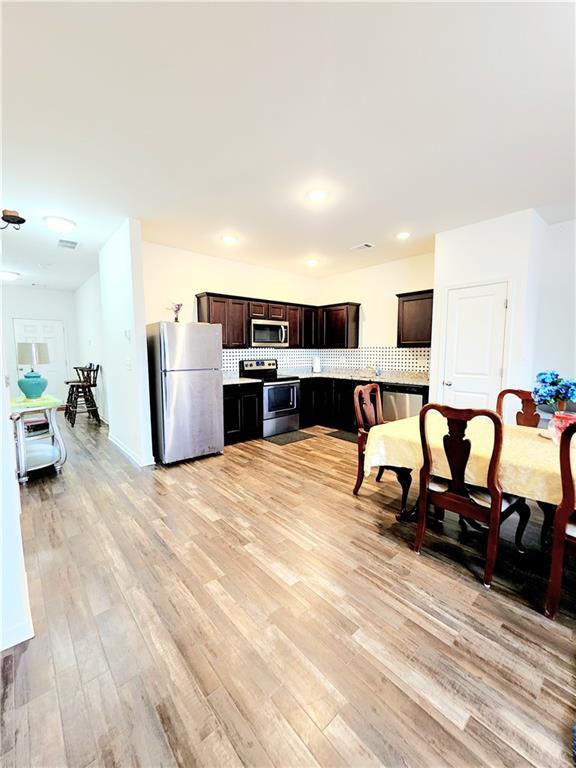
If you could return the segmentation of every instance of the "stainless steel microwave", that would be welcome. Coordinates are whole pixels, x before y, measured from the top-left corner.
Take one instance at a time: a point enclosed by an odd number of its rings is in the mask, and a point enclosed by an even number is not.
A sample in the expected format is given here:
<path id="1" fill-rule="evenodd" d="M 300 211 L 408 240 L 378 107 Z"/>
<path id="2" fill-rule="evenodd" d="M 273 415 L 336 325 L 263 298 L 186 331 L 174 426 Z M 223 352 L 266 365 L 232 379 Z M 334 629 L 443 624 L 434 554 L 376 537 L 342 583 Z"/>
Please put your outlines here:
<path id="1" fill-rule="evenodd" d="M 257 319 L 251 319 L 251 331 L 250 338 L 252 347 L 289 347 L 289 324 L 285 321 L 280 321 Z"/>

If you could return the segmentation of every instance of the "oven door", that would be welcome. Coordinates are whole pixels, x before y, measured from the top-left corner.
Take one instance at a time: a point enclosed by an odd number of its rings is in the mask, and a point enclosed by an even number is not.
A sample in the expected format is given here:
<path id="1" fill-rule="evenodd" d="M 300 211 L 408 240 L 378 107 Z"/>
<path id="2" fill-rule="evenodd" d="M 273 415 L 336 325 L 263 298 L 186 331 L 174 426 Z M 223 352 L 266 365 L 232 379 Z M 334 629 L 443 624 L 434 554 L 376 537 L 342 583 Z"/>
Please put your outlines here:
<path id="1" fill-rule="evenodd" d="M 300 382 L 264 382 L 264 389 L 263 405 L 264 411 L 264 420 L 295 414 L 299 413 Z"/>
<path id="2" fill-rule="evenodd" d="M 283 321 L 259 320 L 253 319 L 251 322 L 251 347 L 289 347 L 289 332 L 288 323 Z"/>

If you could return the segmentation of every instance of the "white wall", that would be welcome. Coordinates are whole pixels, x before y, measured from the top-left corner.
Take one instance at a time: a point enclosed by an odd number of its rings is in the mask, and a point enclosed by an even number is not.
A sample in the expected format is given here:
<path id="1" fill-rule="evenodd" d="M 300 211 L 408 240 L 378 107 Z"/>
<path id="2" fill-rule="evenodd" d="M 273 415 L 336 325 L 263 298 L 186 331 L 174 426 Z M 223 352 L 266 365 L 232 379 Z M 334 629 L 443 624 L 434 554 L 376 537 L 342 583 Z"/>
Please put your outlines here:
<path id="1" fill-rule="evenodd" d="M 100 275 L 96 273 L 81 285 L 75 293 L 76 324 L 78 357 L 82 365 L 92 363 L 100 365 L 96 388 L 94 392 L 100 415 L 104 420 L 108 421 L 106 394 L 106 372 L 103 367 L 102 320 L 100 282 Z"/>
<path id="2" fill-rule="evenodd" d="M 102 342 L 103 366 L 105 371 L 107 408 L 110 439 L 137 463 L 142 466 L 154 463 L 152 452 L 150 413 L 145 327 L 140 226 L 138 221 L 126 220 L 120 228 L 106 243 L 99 254 L 99 269 L 102 313 Z"/>
<path id="3" fill-rule="evenodd" d="M 183 302 L 182 321 L 191 321 L 197 319 L 195 294 L 205 291 L 300 303 L 322 304 L 343 301 L 357 301 L 362 304 L 360 346 L 396 345 L 397 305 L 396 293 L 431 288 L 433 280 L 433 254 L 404 259 L 320 279 L 302 276 L 225 259 L 216 258 L 143 241 L 143 249 L 146 322 L 152 322 L 173 317 L 167 308 L 171 302 Z"/>
<path id="4" fill-rule="evenodd" d="M 21 534 L 19 485 L 16 477 L 16 462 L 12 423 L 9 418 L 9 390 L 4 384 L 6 371 L 3 357 L 0 353 L 0 393 L 1 489 L 0 524 L 0 651 L 30 638 L 34 635 L 30 608 Z"/>
<path id="5" fill-rule="evenodd" d="M 342 301 L 355 301 L 361 303 L 360 335 L 360 346 L 397 346 L 397 324 L 398 302 L 396 294 L 406 292 L 433 288 L 434 274 L 434 254 L 425 254 L 419 256 L 397 260 L 332 276 L 321 281 L 321 290 L 314 303 L 336 303 Z"/>
<path id="6" fill-rule="evenodd" d="M 64 322 L 68 374 L 72 379 L 74 375 L 73 365 L 79 364 L 76 329 L 76 313 L 74 291 L 60 290 L 2 284 L 3 342 L 7 371 L 10 378 L 11 395 L 16 396 L 20 394 L 17 384 L 18 377 L 13 326 L 13 318 L 41 320 L 59 320 Z M 50 391 L 50 381 L 47 389 Z"/>
<path id="7" fill-rule="evenodd" d="M 534 333 L 535 337 L 534 364 L 535 370 L 558 369 L 562 375 L 576 377 L 576 286 L 576 249 L 575 238 L 576 220 L 571 220 L 547 227 L 535 268 L 535 292 Z"/>
<path id="8" fill-rule="evenodd" d="M 186 323 L 197 319 L 195 295 L 204 291 L 299 303 L 318 303 L 319 280 L 236 261 L 208 256 L 144 241 L 142 245 L 144 271 L 145 313 L 147 323 L 172 319 L 172 314 L 167 308 L 172 302 L 183 302 L 180 319 Z"/>
<path id="9" fill-rule="evenodd" d="M 568 246 L 569 237 L 564 233 L 550 234 L 550 229 L 534 210 L 527 210 L 446 232 L 436 235 L 434 282 L 435 294 L 430 382 L 430 398 L 442 401 L 443 391 L 441 384 L 445 346 L 447 292 L 449 288 L 479 283 L 507 282 L 509 287 L 503 387 L 531 388 L 537 371 L 546 360 L 563 369 L 573 364 L 573 352 L 565 352 L 558 341 L 546 352 L 554 326 L 554 322 L 539 323 L 544 315 L 550 320 L 558 312 L 568 326 L 565 333 L 566 349 L 574 347 L 572 333 L 575 324 L 569 322 L 574 302 L 572 273 L 566 280 L 566 291 L 555 301 L 548 280 L 544 285 L 541 279 L 543 270 L 555 269 L 552 244 L 560 240 L 564 266 L 570 258 L 563 252 Z"/>

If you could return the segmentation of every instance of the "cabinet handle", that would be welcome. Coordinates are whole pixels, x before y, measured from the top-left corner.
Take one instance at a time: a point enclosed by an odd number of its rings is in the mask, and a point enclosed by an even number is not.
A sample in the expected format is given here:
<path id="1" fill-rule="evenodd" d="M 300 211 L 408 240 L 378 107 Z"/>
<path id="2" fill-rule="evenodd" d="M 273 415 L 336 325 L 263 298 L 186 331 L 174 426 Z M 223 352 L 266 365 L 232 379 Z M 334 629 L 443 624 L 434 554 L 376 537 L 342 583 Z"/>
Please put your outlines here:
<path id="1" fill-rule="evenodd" d="M 450 387 L 452 386 L 452 382 L 450 381 L 444 381 L 443 384 L 445 386 Z"/>

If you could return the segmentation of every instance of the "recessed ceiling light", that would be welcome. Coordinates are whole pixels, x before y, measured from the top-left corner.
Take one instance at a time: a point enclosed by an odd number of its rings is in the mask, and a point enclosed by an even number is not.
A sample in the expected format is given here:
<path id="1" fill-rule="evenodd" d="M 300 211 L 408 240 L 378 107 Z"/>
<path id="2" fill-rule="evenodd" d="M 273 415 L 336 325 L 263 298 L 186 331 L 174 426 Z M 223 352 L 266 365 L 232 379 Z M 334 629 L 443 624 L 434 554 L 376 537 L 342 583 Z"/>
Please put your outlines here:
<path id="1" fill-rule="evenodd" d="M 318 259 L 314 258 L 308 258 L 306 262 L 307 266 L 311 268 L 315 267 L 319 264 Z"/>
<path id="2" fill-rule="evenodd" d="M 62 234 L 70 232 L 75 229 L 76 223 L 72 220 L 57 216 L 45 216 L 43 220 L 48 227 L 52 230 Z"/>
<path id="3" fill-rule="evenodd" d="M 0 271 L 0 280 L 3 281 L 14 281 L 20 276 L 19 273 L 8 271 Z"/>
<path id="4" fill-rule="evenodd" d="M 230 234 L 224 234 L 221 239 L 224 244 L 228 246 L 232 246 L 237 244 L 239 239 L 235 236 Z"/>
<path id="5" fill-rule="evenodd" d="M 396 238 L 399 240 L 406 240 L 411 236 L 410 232 L 403 231 L 398 233 L 397 232 Z"/>
<path id="6" fill-rule="evenodd" d="M 315 203 L 321 203 L 325 202 L 328 198 L 328 194 L 326 190 L 320 189 L 315 189 L 308 192 L 307 196 L 309 201 Z"/>

